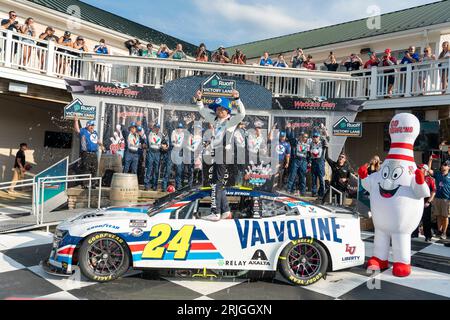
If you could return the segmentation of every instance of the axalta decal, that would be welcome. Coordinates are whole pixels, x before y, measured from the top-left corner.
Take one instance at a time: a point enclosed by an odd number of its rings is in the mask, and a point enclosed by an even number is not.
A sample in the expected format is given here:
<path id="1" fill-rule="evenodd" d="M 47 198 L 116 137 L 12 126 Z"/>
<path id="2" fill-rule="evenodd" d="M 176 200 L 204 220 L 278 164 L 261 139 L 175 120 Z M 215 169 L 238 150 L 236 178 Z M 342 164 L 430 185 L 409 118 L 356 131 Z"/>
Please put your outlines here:
<path id="1" fill-rule="evenodd" d="M 238 235 L 242 249 L 259 245 L 274 243 L 281 243 L 290 240 L 296 240 L 300 238 L 312 238 L 324 241 L 332 241 L 338 243 L 342 243 L 342 239 L 338 235 L 341 226 L 336 223 L 336 218 L 318 218 L 305 220 L 303 219 L 287 221 L 265 221 L 265 222 L 245 220 L 246 221 L 234 220 L 236 225 Z"/>

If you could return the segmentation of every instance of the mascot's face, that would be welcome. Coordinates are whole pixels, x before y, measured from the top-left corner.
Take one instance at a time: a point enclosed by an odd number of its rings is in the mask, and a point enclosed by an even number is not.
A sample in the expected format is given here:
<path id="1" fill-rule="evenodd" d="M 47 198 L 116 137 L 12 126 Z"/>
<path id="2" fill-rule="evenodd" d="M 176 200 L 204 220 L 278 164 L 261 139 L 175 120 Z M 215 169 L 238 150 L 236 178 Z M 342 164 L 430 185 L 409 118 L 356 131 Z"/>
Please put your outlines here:
<path id="1" fill-rule="evenodd" d="M 415 164 L 406 161 L 386 160 L 381 169 L 379 174 L 380 174 L 379 190 L 381 197 L 386 199 L 390 199 L 394 198 L 397 194 L 401 187 L 410 187 L 412 180 L 414 177 L 413 173 L 415 172 Z"/>

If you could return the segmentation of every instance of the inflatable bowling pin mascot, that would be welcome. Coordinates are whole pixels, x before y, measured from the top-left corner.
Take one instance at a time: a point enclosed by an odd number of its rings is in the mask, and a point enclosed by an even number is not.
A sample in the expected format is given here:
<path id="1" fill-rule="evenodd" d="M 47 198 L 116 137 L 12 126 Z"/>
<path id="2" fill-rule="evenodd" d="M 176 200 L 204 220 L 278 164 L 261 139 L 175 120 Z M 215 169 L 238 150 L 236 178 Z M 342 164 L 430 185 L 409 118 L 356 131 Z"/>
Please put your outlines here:
<path id="1" fill-rule="evenodd" d="M 368 268 L 375 270 L 385 270 L 389 268 L 388 261 L 390 244 L 392 240 L 393 263 L 393 275 L 399 277 L 408 277 L 411 272 L 411 235 L 421 221 L 425 197 L 431 196 L 423 173 L 417 169 L 414 158 L 413 146 L 420 132 L 420 122 L 413 114 L 397 114 L 390 123 L 391 148 L 388 155 L 379 172 L 368 176 L 368 169 L 367 165 L 360 168 L 359 173 L 363 186 L 370 194 L 370 201 L 375 229 L 374 256 L 368 261 Z"/>

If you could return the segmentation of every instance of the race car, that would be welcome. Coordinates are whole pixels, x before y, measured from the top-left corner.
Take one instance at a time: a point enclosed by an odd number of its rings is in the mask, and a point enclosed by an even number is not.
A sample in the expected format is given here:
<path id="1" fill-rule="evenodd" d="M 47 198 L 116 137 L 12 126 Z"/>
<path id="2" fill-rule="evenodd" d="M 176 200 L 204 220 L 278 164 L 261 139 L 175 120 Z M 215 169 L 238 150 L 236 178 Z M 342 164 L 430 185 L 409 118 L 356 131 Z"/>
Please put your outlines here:
<path id="1" fill-rule="evenodd" d="M 160 199 L 152 205 L 137 205 L 126 207 L 116 207 L 86 212 L 57 226 L 50 258 L 41 265 L 49 273 L 70 276 L 78 268 L 88 279 L 98 282 L 109 282 L 122 276 L 130 269 L 170 272 L 174 275 L 191 276 L 241 276 L 247 274 L 275 274 L 277 270 L 292 284 L 303 286 L 310 285 L 325 277 L 328 271 L 335 271 L 362 265 L 365 260 L 365 248 L 360 236 L 360 220 L 358 214 L 346 208 L 318 206 L 281 193 L 262 192 L 244 188 L 226 188 L 234 219 L 215 222 L 202 220 L 202 216 L 210 215 L 211 188 L 197 188 L 178 192 Z"/>

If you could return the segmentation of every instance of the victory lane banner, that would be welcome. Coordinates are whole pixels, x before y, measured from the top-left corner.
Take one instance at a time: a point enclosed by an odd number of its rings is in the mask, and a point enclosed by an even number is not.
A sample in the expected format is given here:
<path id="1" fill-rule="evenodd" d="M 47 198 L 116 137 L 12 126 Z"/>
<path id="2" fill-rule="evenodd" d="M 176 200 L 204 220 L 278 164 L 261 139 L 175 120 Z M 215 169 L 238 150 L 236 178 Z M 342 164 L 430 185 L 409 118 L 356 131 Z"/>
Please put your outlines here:
<path id="1" fill-rule="evenodd" d="M 361 138 L 362 136 L 362 123 L 357 122 L 353 123 L 349 121 L 346 117 L 342 117 L 333 127 L 333 136 L 354 137 Z"/>
<path id="2" fill-rule="evenodd" d="M 214 74 L 206 80 L 202 85 L 201 90 L 204 96 L 210 96 L 218 98 L 219 97 L 232 97 L 232 93 L 236 88 L 236 81 L 223 79 L 217 74 Z"/>
<path id="3" fill-rule="evenodd" d="M 68 105 L 64 108 L 64 119 L 69 120 L 73 120 L 76 116 L 80 120 L 95 120 L 96 116 L 96 110 L 97 110 L 95 106 L 85 106 L 80 99 L 76 99 L 73 101 Z"/>

